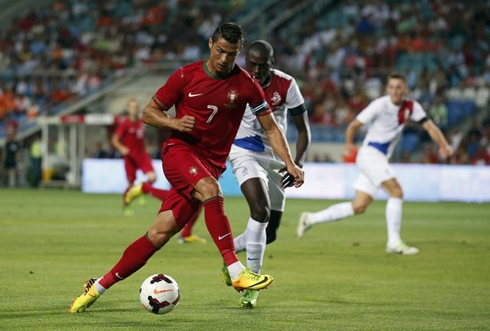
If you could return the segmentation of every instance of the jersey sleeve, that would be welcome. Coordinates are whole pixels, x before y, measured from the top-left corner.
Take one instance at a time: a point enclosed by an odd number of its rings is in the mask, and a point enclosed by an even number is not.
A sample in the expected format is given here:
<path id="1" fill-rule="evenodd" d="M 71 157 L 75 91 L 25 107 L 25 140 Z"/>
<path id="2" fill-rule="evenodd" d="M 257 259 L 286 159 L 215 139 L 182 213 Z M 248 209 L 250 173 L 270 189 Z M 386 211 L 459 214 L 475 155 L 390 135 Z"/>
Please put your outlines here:
<path id="1" fill-rule="evenodd" d="M 288 89 L 285 102 L 286 106 L 288 109 L 295 108 L 303 104 L 304 103 L 304 99 L 294 78 L 290 81 L 290 85 Z"/>
<path id="2" fill-rule="evenodd" d="M 152 98 L 161 110 L 165 111 L 172 107 L 182 97 L 182 93 L 183 89 L 185 76 L 183 68 L 179 68 L 178 70 L 172 73 L 164 85 L 158 89 L 158 90 Z"/>
<path id="3" fill-rule="evenodd" d="M 127 129 L 127 125 L 128 123 L 126 118 L 125 120 L 120 123 L 117 127 L 114 133 L 116 136 L 121 137 L 123 136 Z"/>
<path id="4" fill-rule="evenodd" d="M 271 109 L 269 105 L 266 100 L 265 95 L 262 89 L 259 84 L 255 81 L 253 81 L 253 96 L 249 104 L 251 110 L 254 115 L 259 116 L 265 115 L 271 113 Z"/>
<path id="5" fill-rule="evenodd" d="M 414 101 L 413 104 L 413 110 L 411 114 L 410 119 L 416 122 L 418 122 L 427 117 L 427 115 L 426 113 L 420 104 L 416 101 Z"/>
<path id="6" fill-rule="evenodd" d="M 360 121 L 361 123 L 365 124 L 372 121 L 377 115 L 381 107 L 379 107 L 379 99 L 373 101 L 357 115 L 356 119 Z"/>

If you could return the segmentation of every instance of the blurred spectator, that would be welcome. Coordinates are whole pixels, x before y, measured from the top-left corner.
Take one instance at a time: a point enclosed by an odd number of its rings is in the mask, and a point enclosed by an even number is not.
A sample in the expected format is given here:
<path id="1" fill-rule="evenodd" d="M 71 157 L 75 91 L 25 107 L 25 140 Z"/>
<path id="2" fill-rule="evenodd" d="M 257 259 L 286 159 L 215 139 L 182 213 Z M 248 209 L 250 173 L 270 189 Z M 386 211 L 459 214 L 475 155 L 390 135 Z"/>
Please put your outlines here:
<path id="1" fill-rule="evenodd" d="M 21 146 L 15 139 L 15 135 L 13 132 L 9 132 L 2 157 L 3 165 L 4 163 L 4 168 L 7 178 L 7 182 L 9 187 L 14 187 L 18 186 L 18 173 L 17 164 L 20 157 L 20 150 Z"/>
<path id="2" fill-rule="evenodd" d="M 471 164 L 476 165 L 490 165 L 490 157 L 489 153 L 487 149 L 488 145 L 479 145 L 478 149 L 477 150 L 471 158 Z"/>
<path id="3" fill-rule="evenodd" d="M 42 177 L 42 146 L 40 134 L 36 134 L 30 146 L 29 152 L 31 164 L 31 169 L 30 183 L 32 187 L 38 187 L 41 181 Z"/>
<path id="4" fill-rule="evenodd" d="M 90 157 L 98 159 L 110 158 L 110 156 L 109 151 L 105 148 L 101 142 L 97 142 L 96 145 L 95 150 Z"/>
<path id="5" fill-rule="evenodd" d="M 448 121 L 448 110 L 446 106 L 443 102 L 443 98 L 440 96 L 435 96 L 434 101 L 430 107 L 429 112 L 429 114 L 436 125 L 438 125 L 441 129 L 445 129 L 447 127 Z"/>

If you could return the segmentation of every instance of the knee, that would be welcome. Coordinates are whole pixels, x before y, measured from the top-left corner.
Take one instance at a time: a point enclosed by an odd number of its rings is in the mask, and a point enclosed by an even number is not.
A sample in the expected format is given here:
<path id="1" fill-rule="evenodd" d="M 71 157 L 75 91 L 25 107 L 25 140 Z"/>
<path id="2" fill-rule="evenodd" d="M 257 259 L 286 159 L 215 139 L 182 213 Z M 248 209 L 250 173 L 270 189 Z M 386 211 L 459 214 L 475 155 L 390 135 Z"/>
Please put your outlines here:
<path id="1" fill-rule="evenodd" d="M 403 188 L 402 190 L 401 186 L 398 186 L 394 191 L 392 197 L 395 198 L 403 199 Z"/>
<path id="2" fill-rule="evenodd" d="M 265 223 L 269 221 L 270 215 L 270 208 L 271 207 L 266 204 L 256 203 L 254 205 L 250 206 L 251 208 L 251 217 L 255 220 L 260 223 Z"/>
<path id="3" fill-rule="evenodd" d="M 368 204 L 366 204 L 362 203 L 364 204 L 353 205 L 354 213 L 357 214 L 361 214 L 365 212 L 367 210 Z"/>
<path id="4" fill-rule="evenodd" d="M 153 172 L 148 173 L 146 174 L 148 178 L 148 182 L 151 184 L 153 184 L 156 180 L 156 174 Z"/>
<path id="5" fill-rule="evenodd" d="M 393 189 L 390 195 L 392 197 L 396 198 L 403 199 L 404 193 L 402 187 L 398 185 L 398 186 Z"/>
<path id="6" fill-rule="evenodd" d="M 210 180 L 202 180 L 197 183 L 196 188 L 197 191 L 204 200 L 219 196 L 222 196 L 221 190 L 219 184 L 216 180 L 212 179 L 208 179 Z"/>
<path id="7" fill-rule="evenodd" d="M 153 227 L 152 227 L 148 230 L 147 234 L 148 238 L 152 244 L 156 247 L 160 248 L 164 246 L 173 236 L 177 232 L 172 229 L 160 229 Z"/>
<path id="8" fill-rule="evenodd" d="M 170 238 L 167 238 L 167 237 L 166 233 L 157 230 L 157 229 L 152 228 L 148 230 L 147 235 L 147 236 L 149 240 L 155 247 L 159 247 L 159 248 L 163 246 L 167 243 Z"/>

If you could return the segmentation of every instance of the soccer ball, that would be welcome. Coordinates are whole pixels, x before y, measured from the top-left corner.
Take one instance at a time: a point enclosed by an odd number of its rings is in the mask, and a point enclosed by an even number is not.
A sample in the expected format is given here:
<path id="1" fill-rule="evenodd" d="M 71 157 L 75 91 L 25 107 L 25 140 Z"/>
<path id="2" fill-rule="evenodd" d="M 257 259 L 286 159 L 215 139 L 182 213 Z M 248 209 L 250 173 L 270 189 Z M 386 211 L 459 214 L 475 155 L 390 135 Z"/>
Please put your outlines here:
<path id="1" fill-rule="evenodd" d="M 180 298 L 180 289 L 176 281 L 168 275 L 164 274 L 156 274 L 145 279 L 140 288 L 140 300 L 144 308 L 148 311 L 153 313 L 162 315 L 170 312 L 178 305 Z"/>

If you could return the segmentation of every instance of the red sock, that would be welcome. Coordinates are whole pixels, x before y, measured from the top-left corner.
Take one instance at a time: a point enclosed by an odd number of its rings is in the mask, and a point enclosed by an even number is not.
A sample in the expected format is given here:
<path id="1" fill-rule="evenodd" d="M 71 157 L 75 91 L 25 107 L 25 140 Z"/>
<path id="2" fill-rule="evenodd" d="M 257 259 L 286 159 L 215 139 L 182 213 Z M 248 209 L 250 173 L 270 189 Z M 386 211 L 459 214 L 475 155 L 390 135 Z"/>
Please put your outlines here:
<path id="1" fill-rule="evenodd" d="M 229 221 L 224 212 L 223 197 L 217 197 L 203 203 L 206 226 L 209 232 L 220 252 L 226 264 L 226 266 L 238 261 L 235 251 L 232 233 Z"/>
<path id="2" fill-rule="evenodd" d="M 127 247 L 121 258 L 113 268 L 107 274 L 103 276 L 99 283 L 106 289 L 110 288 L 114 284 L 128 277 L 145 265 L 147 261 L 158 249 L 150 242 L 148 238 L 144 235 Z"/>
<path id="3" fill-rule="evenodd" d="M 168 190 L 164 190 L 153 187 L 150 183 L 146 182 L 142 184 L 142 190 L 145 194 L 149 194 L 162 201 L 166 198 L 167 194 L 169 191 Z"/>
<path id="4" fill-rule="evenodd" d="M 200 214 L 200 212 L 198 212 L 194 218 L 187 223 L 181 231 L 181 237 L 187 237 L 192 235 L 192 229 Z"/>

